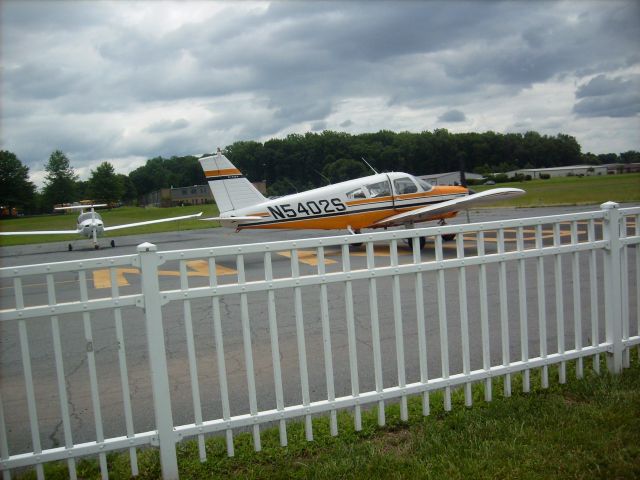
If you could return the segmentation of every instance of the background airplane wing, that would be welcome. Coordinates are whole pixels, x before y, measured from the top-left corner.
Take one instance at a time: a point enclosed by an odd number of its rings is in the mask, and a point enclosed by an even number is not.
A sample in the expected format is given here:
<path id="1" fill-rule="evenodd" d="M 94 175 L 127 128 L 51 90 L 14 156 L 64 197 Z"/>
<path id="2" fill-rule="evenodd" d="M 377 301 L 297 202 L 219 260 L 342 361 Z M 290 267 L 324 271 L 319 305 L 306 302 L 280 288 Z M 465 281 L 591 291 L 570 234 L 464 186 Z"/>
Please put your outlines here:
<path id="1" fill-rule="evenodd" d="M 399 225 L 411 222 L 415 223 L 426 221 L 443 214 L 467 209 L 471 207 L 517 197 L 526 193 L 524 190 L 515 188 L 497 188 L 450 200 L 430 205 L 382 219 L 374 224 L 380 226 L 388 226 Z"/>
<path id="2" fill-rule="evenodd" d="M 236 228 L 240 224 L 246 221 L 263 220 L 265 217 L 255 216 L 240 216 L 236 217 L 213 217 L 203 218 L 199 220 L 206 221 L 219 221 L 222 227 L 232 228 Z"/>
<path id="3" fill-rule="evenodd" d="M 76 234 L 81 233 L 77 230 L 64 230 L 62 231 L 29 231 L 7 232 L 0 232 L 0 236 L 21 235 L 52 235 L 61 234 L 59 235 L 68 234 Z"/>
<path id="4" fill-rule="evenodd" d="M 104 231 L 110 231 L 141 226 L 172 221 L 174 221 L 192 218 L 198 217 L 202 215 L 202 212 L 198 212 L 200 213 L 185 216 L 164 218 L 155 220 L 146 221 L 127 224 L 117 225 L 116 226 L 104 227 Z"/>

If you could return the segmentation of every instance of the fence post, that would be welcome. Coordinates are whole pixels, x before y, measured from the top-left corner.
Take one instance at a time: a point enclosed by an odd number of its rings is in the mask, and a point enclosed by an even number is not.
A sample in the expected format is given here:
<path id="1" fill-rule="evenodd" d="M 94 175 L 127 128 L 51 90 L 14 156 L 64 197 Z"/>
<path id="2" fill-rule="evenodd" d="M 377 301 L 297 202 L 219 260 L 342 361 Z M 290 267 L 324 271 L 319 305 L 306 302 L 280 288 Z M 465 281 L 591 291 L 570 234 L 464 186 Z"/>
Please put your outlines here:
<path id="1" fill-rule="evenodd" d="M 162 316 L 158 272 L 159 258 L 157 254 L 157 246 L 147 242 L 137 246 L 140 263 L 148 347 L 153 396 L 155 419 L 159 442 L 162 476 L 164 480 L 178 479 L 178 471 L 169 384 Z"/>
<path id="2" fill-rule="evenodd" d="M 623 350 L 622 339 L 622 317 L 621 302 L 627 300 L 621 298 L 621 258 L 620 254 L 622 246 L 620 239 L 620 219 L 619 204 L 612 202 L 606 202 L 601 205 L 601 209 L 604 210 L 603 237 L 608 242 L 608 246 L 604 251 L 604 285 L 605 303 L 606 341 L 613 347 L 607 355 L 607 365 L 610 373 L 620 373 L 622 369 L 622 354 Z"/>

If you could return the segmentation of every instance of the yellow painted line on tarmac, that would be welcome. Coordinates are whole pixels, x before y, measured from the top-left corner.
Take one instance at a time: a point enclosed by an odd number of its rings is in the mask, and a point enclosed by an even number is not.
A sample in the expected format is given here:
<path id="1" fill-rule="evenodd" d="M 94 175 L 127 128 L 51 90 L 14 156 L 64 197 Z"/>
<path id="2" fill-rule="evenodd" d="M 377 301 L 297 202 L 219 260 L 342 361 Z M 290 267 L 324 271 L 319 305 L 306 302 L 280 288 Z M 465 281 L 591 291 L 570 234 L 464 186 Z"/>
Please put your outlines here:
<path id="1" fill-rule="evenodd" d="M 208 261 L 204 260 L 195 260 L 186 262 L 188 269 L 187 276 L 192 277 L 209 277 L 209 270 Z M 101 269 L 92 271 L 93 275 L 94 288 L 98 289 L 111 288 L 111 280 L 110 269 Z M 116 268 L 116 282 L 119 287 L 130 286 L 127 276 L 131 274 L 140 275 L 140 270 L 136 268 Z M 216 264 L 216 275 L 219 276 L 237 274 L 236 270 Z M 180 276 L 180 272 L 171 270 L 161 270 L 157 273 L 161 276 Z"/>
<path id="2" fill-rule="evenodd" d="M 318 262 L 317 255 L 315 251 L 305 250 L 298 250 L 298 258 L 299 262 L 312 266 L 317 266 Z M 278 253 L 277 251 L 278 255 L 291 259 L 291 251 L 283 251 Z M 328 265 L 337 263 L 335 260 L 329 259 L 325 257 L 324 262 L 325 265 Z M 327 253 L 325 251 L 325 256 Z"/>

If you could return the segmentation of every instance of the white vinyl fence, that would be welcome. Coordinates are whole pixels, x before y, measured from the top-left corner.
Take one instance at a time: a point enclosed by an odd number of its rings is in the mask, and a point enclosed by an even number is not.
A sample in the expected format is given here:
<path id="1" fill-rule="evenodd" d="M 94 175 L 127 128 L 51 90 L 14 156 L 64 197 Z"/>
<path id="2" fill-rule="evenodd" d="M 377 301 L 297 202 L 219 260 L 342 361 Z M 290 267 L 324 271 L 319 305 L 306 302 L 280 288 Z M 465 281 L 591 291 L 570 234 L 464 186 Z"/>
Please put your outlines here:
<path id="1" fill-rule="evenodd" d="M 136 453 L 140 447 L 159 446 L 163 478 L 178 478 L 176 444 L 187 438 L 197 438 L 201 460 L 206 460 L 205 435 L 226 434 L 227 454 L 234 455 L 234 432 L 252 431 L 254 450 L 261 450 L 261 425 L 278 425 L 281 445 L 287 446 L 287 420 L 304 419 L 306 438 L 313 441 L 312 415 L 329 414 L 331 435 L 339 434 L 336 413 L 341 409 L 353 410 L 355 430 L 361 429 L 361 408 L 378 406 L 378 424 L 385 424 L 385 403 L 399 401 L 402 420 L 408 419 L 407 397 L 421 395 L 424 415 L 430 414 L 429 392 L 443 389 L 445 409 L 451 409 L 451 389 L 462 386 L 467 406 L 472 405 L 471 383 L 482 382 L 486 401 L 492 400 L 491 378 L 502 377 L 504 396 L 510 396 L 512 375 L 521 373 L 524 392 L 530 389 L 530 369 L 540 369 L 543 388 L 549 384 L 548 365 L 559 364 L 559 383 L 565 382 L 568 362 L 575 362 L 575 374 L 582 377 L 584 357 L 597 371 L 600 354 L 605 354 L 609 370 L 616 373 L 629 364 L 629 348 L 640 343 L 640 254 L 640 207 L 622 209 L 611 201 L 595 211 L 553 216 L 289 241 L 162 252 L 149 242 L 138 246 L 138 254 L 0 269 L 0 468 L 6 480 L 16 468 L 33 467 L 42 479 L 46 462 L 66 460 L 71 478 L 76 478 L 76 459 L 97 455 L 103 477 L 108 478 L 107 452 L 129 450 L 132 476 L 138 473 Z M 423 252 L 416 241 L 407 249 L 405 239 L 428 238 Z M 447 234 L 457 234 L 454 242 L 442 241 Z"/>

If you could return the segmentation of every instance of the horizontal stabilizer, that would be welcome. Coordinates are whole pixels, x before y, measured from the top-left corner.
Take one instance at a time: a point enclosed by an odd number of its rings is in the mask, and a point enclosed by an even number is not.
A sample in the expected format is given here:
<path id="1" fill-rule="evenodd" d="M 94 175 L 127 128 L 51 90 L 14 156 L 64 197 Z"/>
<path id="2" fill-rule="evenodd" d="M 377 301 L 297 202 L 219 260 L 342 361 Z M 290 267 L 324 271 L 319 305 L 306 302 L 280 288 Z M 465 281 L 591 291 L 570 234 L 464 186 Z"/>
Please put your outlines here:
<path id="1" fill-rule="evenodd" d="M 385 218 L 377 222 L 375 226 L 389 226 L 405 224 L 409 222 L 417 223 L 430 220 L 451 212 L 456 212 L 480 205 L 510 199 L 527 193 L 523 189 L 506 188 L 497 188 L 438 203 L 402 213 Z"/>
<path id="2" fill-rule="evenodd" d="M 108 227 L 104 227 L 104 231 L 110 231 L 141 226 L 166 222 L 182 220 L 186 219 L 195 218 L 201 216 L 203 212 L 198 212 L 200 213 L 188 215 L 176 217 L 163 218 L 155 220 L 146 221 L 127 224 L 119 225 Z"/>
<path id="3" fill-rule="evenodd" d="M 58 207 L 53 208 L 56 210 L 81 210 L 93 208 L 103 207 L 107 207 L 109 205 L 105 204 L 93 204 L 89 205 L 77 205 Z"/>

